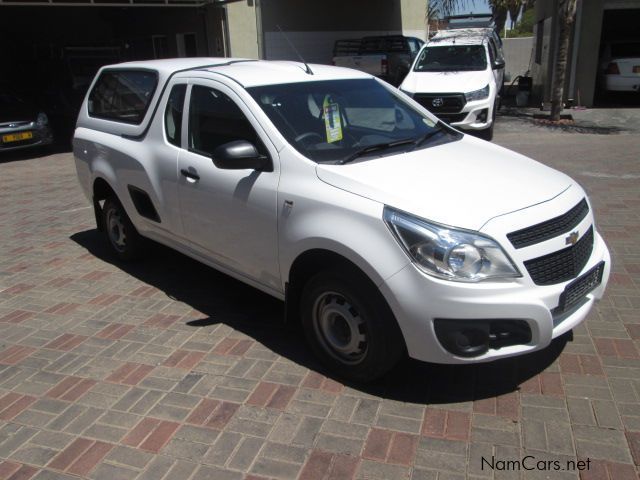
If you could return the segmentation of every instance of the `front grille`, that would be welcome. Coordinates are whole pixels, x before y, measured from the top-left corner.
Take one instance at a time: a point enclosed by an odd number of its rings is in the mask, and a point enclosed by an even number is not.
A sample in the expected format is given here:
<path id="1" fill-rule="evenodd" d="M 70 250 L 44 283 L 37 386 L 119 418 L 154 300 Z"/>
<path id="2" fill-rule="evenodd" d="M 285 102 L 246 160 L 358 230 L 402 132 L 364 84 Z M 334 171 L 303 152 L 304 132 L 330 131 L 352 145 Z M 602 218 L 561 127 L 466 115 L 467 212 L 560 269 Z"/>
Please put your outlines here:
<path id="1" fill-rule="evenodd" d="M 459 113 L 466 104 L 466 100 L 463 94 L 455 94 L 445 93 L 441 94 L 437 93 L 421 94 L 419 93 L 414 95 L 414 99 L 429 111 L 436 114 L 441 113 Z"/>
<path id="2" fill-rule="evenodd" d="M 515 248 L 517 249 L 536 244 L 555 237 L 562 233 L 567 232 L 575 227 L 585 218 L 589 211 L 588 204 L 584 198 L 575 206 L 570 210 L 564 214 L 544 222 L 508 234 L 507 237 Z"/>
<path id="3" fill-rule="evenodd" d="M 458 114 L 439 114 L 437 115 L 439 119 L 448 124 L 459 122 L 461 122 L 465 119 L 468 114 L 466 113 L 462 113 Z"/>
<path id="4" fill-rule="evenodd" d="M 593 227 L 591 227 L 575 245 L 547 255 L 523 262 L 526 268 L 535 284 L 540 285 L 551 285 L 563 282 L 576 277 L 586 264 L 592 252 L 594 240 Z"/>

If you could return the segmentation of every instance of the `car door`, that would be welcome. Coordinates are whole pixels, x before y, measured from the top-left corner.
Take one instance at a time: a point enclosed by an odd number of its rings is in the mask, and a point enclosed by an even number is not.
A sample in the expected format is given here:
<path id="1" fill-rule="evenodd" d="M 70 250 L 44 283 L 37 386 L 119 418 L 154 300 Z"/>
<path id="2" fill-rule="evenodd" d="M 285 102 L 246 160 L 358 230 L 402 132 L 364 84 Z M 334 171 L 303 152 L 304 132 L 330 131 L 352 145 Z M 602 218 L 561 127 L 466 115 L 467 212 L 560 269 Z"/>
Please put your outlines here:
<path id="1" fill-rule="evenodd" d="M 193 248 L 217 263 L 279 292 L 281 287 L 277 252 L 277 189 L 280 171 L 277 151 L 248 108 L 234 91 L 220 82 L 196 79 L 191 81 L 188 93 L 188 113 L 185 117 L 183 137 L 185 148 L 180 151 L 178 162 L 178 187 L 184 235 Z M 269 157 L 272 165 L 271 171 L 239 170 L 220 169 L 212 161 L 214 151 L 222 144 L 243 139 L 255 145 L 260 153 Z"/>
<path id="2" fill-rule="evenodd" d="M 186 95 L 188 84 L 188 79 L 174 79 L 169 84 L 160 106 L 163 110 L 157 121 L 162 122 L 161 130 L 163 138 L 158 138 L 153 144 L 153 161 L 154 167 L 152 173 L 156 178 L 151 179 L 157 194 L 159 209 L 160 222 L 157 227 L 166 231 L 172 236 L 180 236 L 182 232 L 182 224 L 180 206 L 177 186 L 178 166 L 178 158 L 182 145 L 182 128 Z M 153 129 L 152 134 L 158 130 Z"/>

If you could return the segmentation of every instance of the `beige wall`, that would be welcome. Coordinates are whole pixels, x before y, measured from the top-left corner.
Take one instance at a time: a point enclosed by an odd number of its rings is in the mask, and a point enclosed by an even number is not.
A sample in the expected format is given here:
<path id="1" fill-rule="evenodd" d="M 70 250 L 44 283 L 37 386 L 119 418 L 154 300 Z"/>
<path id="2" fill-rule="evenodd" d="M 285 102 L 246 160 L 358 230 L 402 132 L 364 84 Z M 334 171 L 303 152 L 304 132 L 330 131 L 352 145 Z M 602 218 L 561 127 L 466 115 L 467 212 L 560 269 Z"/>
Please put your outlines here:
<path id="1" fill-rule="evenodd" d="M 259 58 L 258 34 L 256 20 L 256 9 L 254 1 L 241 1 L 226 5 L 229 37 L 229 56 L 233 57 L 250 58 Z"/>
<path id="2" fill-rule="evenodd" d="M 411 36 L 420 38 L 425 41 L 427 37 L 426 20 L 427 2 L 423 0 L 400 0 L 401 16 L 402 33 L 407 36 Z"/>
<path id="3" fill-rule="evenodd" d="M 312 62 L 327 62 L 331 60 L 333 44 L 337 39 L 348 38 L 359 38 L 366 35 L 397 34 L 426 38 L 425 17 L 428 0 L 325 0 L 321 1 L 299 0 L 243 0 L 227 4 L 228 38 L 230 56 L 253 58 L 296 58 L 277 27 L 287 32 L 290 39 L 303 56 Z"/>

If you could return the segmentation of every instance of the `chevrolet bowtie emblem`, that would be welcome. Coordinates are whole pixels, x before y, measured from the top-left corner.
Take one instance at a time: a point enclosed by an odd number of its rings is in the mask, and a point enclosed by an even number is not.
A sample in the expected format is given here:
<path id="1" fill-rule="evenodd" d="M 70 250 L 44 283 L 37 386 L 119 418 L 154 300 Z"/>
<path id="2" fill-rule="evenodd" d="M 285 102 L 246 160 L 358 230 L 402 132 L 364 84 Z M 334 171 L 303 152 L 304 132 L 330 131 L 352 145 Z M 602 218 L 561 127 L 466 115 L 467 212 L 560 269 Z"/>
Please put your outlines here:
<path id="1" fill-rule="evenodd" d="M 576 232 L 572 232 L 567 238 L 566 236 L 565 243 L 567 245 L 574 245 L 577 243 L 579 236 L 579 235 L 578 231 L 574 231 Z"/>

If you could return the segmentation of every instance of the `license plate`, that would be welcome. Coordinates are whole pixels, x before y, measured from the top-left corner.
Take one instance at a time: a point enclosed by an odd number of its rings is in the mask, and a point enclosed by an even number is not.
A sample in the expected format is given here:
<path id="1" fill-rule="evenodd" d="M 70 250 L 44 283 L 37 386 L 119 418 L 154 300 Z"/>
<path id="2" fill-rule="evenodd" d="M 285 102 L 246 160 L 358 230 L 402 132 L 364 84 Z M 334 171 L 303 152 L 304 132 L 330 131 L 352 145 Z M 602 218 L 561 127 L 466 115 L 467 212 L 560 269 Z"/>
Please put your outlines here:
<path id="1" fill-rule="evenodd" d="M 560 312 L 568 309 L 577 303 L 601 283 L 605 265 L 604 260 L 587 272 L 566 286 L 560 297 L 559 305 L 556 311 Z"/>
<path id="2" fill-rule="evenodd" d="M 640 73 L 640 65 L 637 65 L 633 67 L 633 73 Z"/>
<path id="3" fill-rule="evenodd" d="M 7 134 L 2 136 L 2 139 L 3 143 L 7 143 L 25 140 L 31 139 L 33 138 L 33 134 L 30 130 L 25 132 L 21 132 L 13 134 Z"/>

